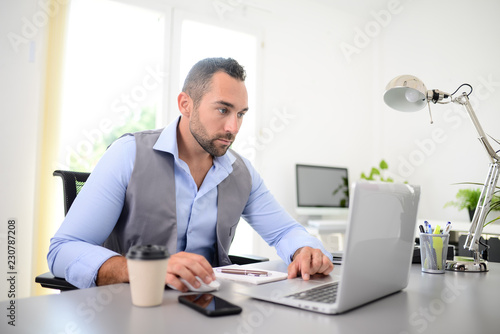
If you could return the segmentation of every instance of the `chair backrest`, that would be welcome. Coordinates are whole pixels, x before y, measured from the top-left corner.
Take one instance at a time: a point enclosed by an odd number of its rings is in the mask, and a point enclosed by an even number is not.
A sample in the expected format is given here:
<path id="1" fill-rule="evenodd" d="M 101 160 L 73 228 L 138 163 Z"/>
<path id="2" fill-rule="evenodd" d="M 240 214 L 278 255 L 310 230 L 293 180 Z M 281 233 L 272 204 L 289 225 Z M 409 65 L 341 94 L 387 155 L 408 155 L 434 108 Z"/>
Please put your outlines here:
<path id="1" fill-rule="evenodd" d="M 63 183 L 64 207 L 64 214 L 66 215 L 74 200 L 85 183 L 89 177 L 90 173 L 83 172 L 79 172 L 60 170 L 55 170 L 53 173 L 54 176 L 61 176 Z"/>

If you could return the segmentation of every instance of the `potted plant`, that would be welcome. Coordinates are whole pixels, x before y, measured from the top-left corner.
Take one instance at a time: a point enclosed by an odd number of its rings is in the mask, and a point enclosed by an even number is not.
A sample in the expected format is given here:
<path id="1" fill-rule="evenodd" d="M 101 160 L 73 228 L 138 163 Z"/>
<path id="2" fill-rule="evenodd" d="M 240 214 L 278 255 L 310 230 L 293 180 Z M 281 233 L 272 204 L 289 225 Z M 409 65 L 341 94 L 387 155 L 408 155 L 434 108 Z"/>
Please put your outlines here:
<path id="1" fill-rule="evenodd" d="M 454 206 L 458 208 L 459 211 L 466 209 L 468 210 L 470 220 L 472 221 L 473 215 L 479 199 L 482 190 L 478 189 L 467 188 L 465 189 L 459 189 L 455 196 L 456 200 L 447 202 L 444 207 Z"/>
<path id="2" fill-rule="evenodd" d="M 460 210 L 467 209 L 468 211 L 470 220 L 472 221 L 474 214 L 476 208 L 481 194 L 481 189 L 477 188 L 476 189 L 470 188 L 462 188 L 464 189 L 459 189 L 455 196 L 456 200 L 445 203 L 445 207 L 452 206 L 456 207 Z M 500 198 L 495 194 L 499 192 L 496 191 L 491 200 L 490 207 L 488 213 L 492 211 L 500 211 Z M 490 223 L 500 219 L 500 216 L 485 224 L 485 226 Z M 480 185 L 482 184 L 470 183 L 468 184 L 473 184 Z"/>
<path id="3" fill-rule="evenodd" d="M 386 161 L 385 160 L 381 160 L 379 164 L 379 168 L 373 167 L 372 168 L 368 176 L 363 171 L 361 174 L 360 178 L 363 179 L 373 181 L 375 180 L 385 182 L 394 182 L 393 178 L 388 177 L 384 177 L 384 172 L 388 169 L 388 165 Z"/>

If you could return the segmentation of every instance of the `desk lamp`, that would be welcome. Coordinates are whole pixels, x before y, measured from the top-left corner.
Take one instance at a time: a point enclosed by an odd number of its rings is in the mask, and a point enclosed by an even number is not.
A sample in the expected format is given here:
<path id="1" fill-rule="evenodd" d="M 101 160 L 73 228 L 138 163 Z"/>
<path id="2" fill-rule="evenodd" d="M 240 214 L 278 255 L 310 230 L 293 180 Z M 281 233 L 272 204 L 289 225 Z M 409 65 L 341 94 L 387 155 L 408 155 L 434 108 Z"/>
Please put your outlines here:
<path id="1" fill-rule="evenodd" d="M 491 160 L 489 167 L 488 174 L 483 186 L 481 193 L 465 243 L 463 247 L 473 252 L 473 259 L 469 261 L 448 261 L 445 269 L 456 271 L 481 272 L 488 271 L 487 263 L 481 257 L 479 250 L 479 241 L 487 214 L 489 210 L 490 204 L 499 176 L 499 172 L 500 158 L 490 144 L 481 126 L 471 105 L 468 97 L 472 91 L 472 87 L 467 84 L 461 85 L 454 93 L 450 94 L 436 89 L 428 90 L 421 80 L 414 76 L 408 75 L 401 75 L 390 81 L 386 88 L 384 99 L 385 103 L 392 108 L 403 112 L 422 110 L 427 104 L 431 120 L 431 125 L 433 122 L 430 107 L 430 102 L 444 104 L 453 102 L 464 106 L 479 135 L 479 140 L 484 147 Z M 457 96 L 454 96 L 462 86 L 467 86 L 471 89 L 469 93 L 462 93 Z"/>

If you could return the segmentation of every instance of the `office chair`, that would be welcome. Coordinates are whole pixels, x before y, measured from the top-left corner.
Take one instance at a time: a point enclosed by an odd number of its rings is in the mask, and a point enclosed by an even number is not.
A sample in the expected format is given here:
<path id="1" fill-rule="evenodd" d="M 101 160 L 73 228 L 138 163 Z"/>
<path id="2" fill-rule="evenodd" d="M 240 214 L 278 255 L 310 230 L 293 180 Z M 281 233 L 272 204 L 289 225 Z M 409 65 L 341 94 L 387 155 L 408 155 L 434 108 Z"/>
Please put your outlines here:
<path id="1" fill-rule="evenodd" d="M 69 171 L 57 170 L 53 172 L 53 176 L 58 176 L 62 178 L 63 185 L 64 205 L 64 214 L 66 215 L 70 208 L 73 202 L 90 175 L 90 173 Z M 62 291 L 65 291 L 77 289 L 78 288 L 69 283 L 63 278 L 56 277 L 49 272 L 36 276 L 35 282 L 41 284 L 41 286 L 45 288 L 58 289 Z M 232 263 L 241 265 L 269 261 L 268 258 L 252 255 L 229 255 L 229 258 Z"/>
<path id="2" fill-rule="evenodd" d="M 87 180 L 91 173 L 68 171 L 61 170 L 57 170 L 53 172 L 53 176 L 61 176 L 63 184 L 64 202 L 64 214 L 66 215 L 74 200 Z"/>
<path id="3" fill-rule="evenodd" d="M 500 262 L 500 239 L 496 237 L 492 237 L 488 239 L 487 243 L 490 247 L 488 250 L 488 261 L 491 262 Z"/>

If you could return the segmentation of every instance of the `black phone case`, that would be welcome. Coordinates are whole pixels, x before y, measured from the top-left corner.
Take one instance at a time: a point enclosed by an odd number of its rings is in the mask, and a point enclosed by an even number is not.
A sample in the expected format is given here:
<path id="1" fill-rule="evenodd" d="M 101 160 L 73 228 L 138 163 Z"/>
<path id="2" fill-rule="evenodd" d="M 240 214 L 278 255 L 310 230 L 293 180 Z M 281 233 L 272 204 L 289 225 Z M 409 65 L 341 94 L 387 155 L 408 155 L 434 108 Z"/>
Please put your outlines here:
<path id="1" fill-rule="evenodd" d="M 211 310 L 201 307 L 195 303 L 185 298 L 193 295 L 180 295 L 178 298 L 179 302 L 207 316 L 212 317 L 228 315 L 238 314 L 242 312 L 242 308 L 223 299 L 219 297 L 213 295 L 216 306 L 216 310 Z M 223 307 L 220 305 L 223 304 Z"/>

